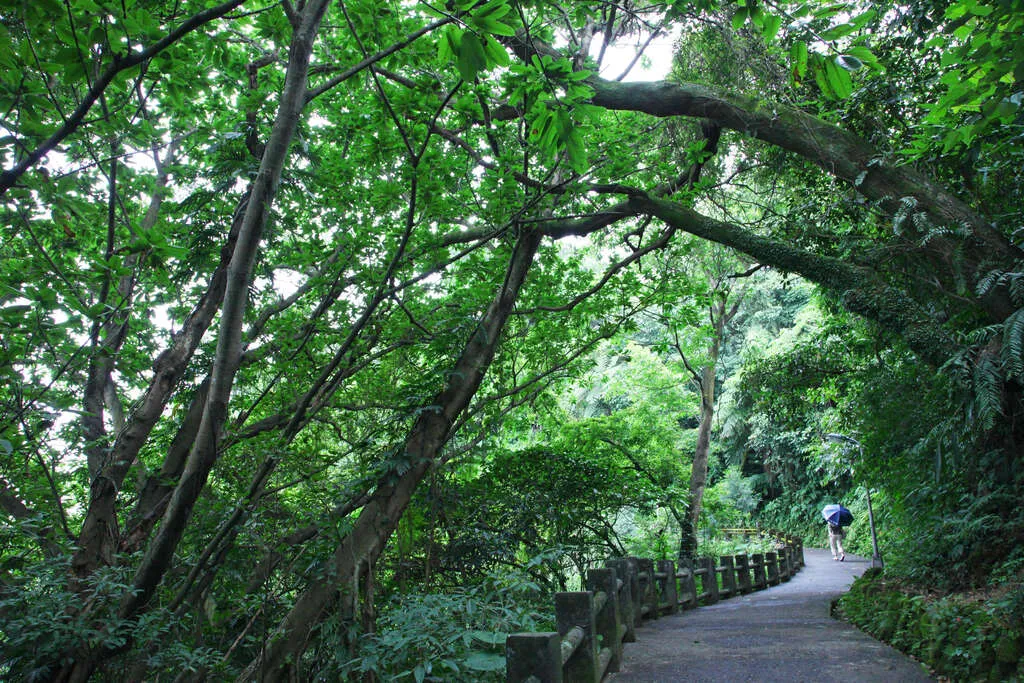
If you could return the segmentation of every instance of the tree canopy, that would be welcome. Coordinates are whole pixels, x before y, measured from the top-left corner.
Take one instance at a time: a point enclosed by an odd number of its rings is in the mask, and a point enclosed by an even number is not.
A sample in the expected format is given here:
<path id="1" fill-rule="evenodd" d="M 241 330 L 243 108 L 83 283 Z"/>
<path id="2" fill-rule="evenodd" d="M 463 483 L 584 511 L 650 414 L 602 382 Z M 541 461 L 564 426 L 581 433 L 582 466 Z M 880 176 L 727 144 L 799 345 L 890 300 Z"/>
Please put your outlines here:
<path id="1" fill-rule="evenodd" d="M 616 513 L 685 515 L 697 438 L 688 429 L 714 420 L 715 386 L 728 397 L 710 467 L 742 497 L 742 473 L 768 476 L 766 518 L 794 525 L 800 501 L 854 483 L 882 488 L 895 528 L 926 513 L 985 567 L 1009 557 L 1020 534 L 1024 277 L 1021 242 L 1024 8 L 1019 0 L 893 3 L 721 1 L 635 2 L 256 0 L 38 0 L 0 2 L 0 264 L 0 505 L 4 511 L 0 598 L 7 652 L 0 673 L 35 680 L 85 680 L 95 675 L 150 677 L 171 671 L 269 681 L 341 670 L 362 632 L 374 630 L 375 586 L 425 572 L 460 545 L 481 573 L 499 561 L 527 568 L 548 542 L 616 552 Z M 856 466 L 822 474 L 829 431 L 855 435 L 867 454 Z M 809 282 L 820 321 L 773 351 L 755 341 L 806 322 Z M 645 50 L 666 39 L 674 46 L 658 80 L 644 79 Z M 926 577 L 935 559 L 907 553 L 905 571 Z M 681 391 L 703 363 L 710 395 Z M 628 364 L 630 379 L 614 376 L 615 357 Z M 611 57 L 623 45 L 636 59 Z"/>

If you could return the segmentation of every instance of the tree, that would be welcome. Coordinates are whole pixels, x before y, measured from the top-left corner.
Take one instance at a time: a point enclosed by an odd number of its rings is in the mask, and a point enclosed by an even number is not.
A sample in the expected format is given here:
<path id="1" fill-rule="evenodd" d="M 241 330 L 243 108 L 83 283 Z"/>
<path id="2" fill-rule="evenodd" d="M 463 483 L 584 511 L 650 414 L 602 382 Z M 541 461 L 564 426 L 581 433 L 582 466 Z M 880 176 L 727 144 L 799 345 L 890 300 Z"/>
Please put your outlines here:
<path id="1" fill-rule="evenodd" d="M 128 672 L 127 653 L 146 632 L 173 631 L 182 642 L 216 642 L 209 666 L 263 680 L 279 680 L 316 664 L 302 655 L 329 613 L 354 626 L 366 612 L 376 563 L 424 477 L 485 427 L 635 311 L 641 295 L 634 270 L 685 232 L 743 253 L 748 260 L 804 276 L 932 367 L 960 367 L 989 407 L 977 431 L 1007 484 L 1019 463 L 1022 332 L 1013 192 L 998 193 L 976 172 L 974 190 L 959 187 L 944 154 L 981 155 L 1008 169 L 1020 155 L 1008 142 L 1020 103 L 1008 85 L 1013 41 L 930 44 L 891 18 L 913 13 L 955 31 L 978 28 L 985 4 L 964 0 L 943 11 L 894 5 L 889 13 L 836 4 L 816 14 L 800 6 L 578 3 L 455 2 L 445 6 L 311 0 L 256 7 L 247 2 L 120 3 L 46 0 L 0 10 L 5 37 L 0 189 L 5 217 L 0 320 L 4 324 L 0 502 L 18 524 L 17 553 L 42 573 L 5 574 L 4 594 L 23 606 L 62 580 L 45 557 L 70 560 L 65 630 L 20 629 L 6 673 L 67 681 Z M 589 45 L 698 21 L 767 38 L 761 57 L 794 78 L 767 88 L 791 103 L 750 97 L 754 84 L 637 83 L 603 78 Z M 946 84 L 976 68 L 924 122 L 915 106 L 883 112 L 856 95 L 880 90 L 886 66 L 903 78 L 902 62 L 869 49 L 872 30 L 922 56 Z M 735 189 L 750 178 L 749 188 L 777 188 L 769 208 L 741 218 L 705 207 L 738 201 Z M 222 618 L 204 605 L 228 604 L 251 583 L 268 598 L 249 621 Z M 938 154 L 929 133 L 960 124 L 961 106 L 984 110 L 969 134 L 946 137 Z M 253 548 L 279 559 L 261 580 L 239 579 Z M 897 129 L 906 114 L 912 129 L 873 145 L 856 131 Z M 703 175 L 718 130 L 731 162 Z M 1015 27 L 1018 15 L 1003 5 L 988 12 L 1000 26 Z M 681 126 L 695 130 L 683 156 L 670 146 Z M 596 268 L 584 267 L 579 241 L 600 247 Z M 898 162 L 893 140 L 905 143 L 922 170 Z M 895 81 L 917 103 L 920 82 Z M 839 196 L 842 211 L 813 213 Z"/>
<path id="2" fill-rule="evenodd" d="M 690 476 L 690 494 L 685 524 L 682 525 L 679 553 L 680 558 L 693 558 L 697 548 L 697 529 L 701 514 L 702 500 L 707 483 L 712 431 L 716 408 L 716 394 L 719 377 L 716 370 L 728 327 L 739 311 L 745 292 L 742 285 L 734 289 L 730 280 L 744 274 L 738 272 L 742 264 L 730 253 L 712 244 L 706 251 L 698 245 L 690 256 L 691 265 L 700 271 L 695 275 L 703 280 L 699 300 L 704 305 L 706 320 L 699 326 L 685 319 L 678 321 L 671 311 L 665 317 L 668 342 L 689 374 L 699 399 L 698 429 Z"/>

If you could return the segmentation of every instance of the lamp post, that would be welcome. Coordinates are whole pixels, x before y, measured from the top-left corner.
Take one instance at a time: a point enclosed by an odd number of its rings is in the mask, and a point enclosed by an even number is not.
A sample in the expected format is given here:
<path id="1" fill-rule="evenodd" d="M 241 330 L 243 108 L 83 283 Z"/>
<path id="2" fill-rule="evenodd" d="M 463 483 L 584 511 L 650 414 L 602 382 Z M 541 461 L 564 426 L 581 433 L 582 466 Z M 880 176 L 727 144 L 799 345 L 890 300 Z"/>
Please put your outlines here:
<path id="1" fill-rule="evenodd" d="M 873 554 L 871 561 L 871 567 L 883 568 L 883 562 L 879 550 L 869 487 L 865 486 L 870 528 L 872 538 Z M 843 442 L 857 446 L 859 453 L 859 459 L 863 460 L 863 448 L 861 443 L 857 440 L 846 435 L 834 433 L 830 433 L 825 435 L 827 439 L 834 442 Z"/>

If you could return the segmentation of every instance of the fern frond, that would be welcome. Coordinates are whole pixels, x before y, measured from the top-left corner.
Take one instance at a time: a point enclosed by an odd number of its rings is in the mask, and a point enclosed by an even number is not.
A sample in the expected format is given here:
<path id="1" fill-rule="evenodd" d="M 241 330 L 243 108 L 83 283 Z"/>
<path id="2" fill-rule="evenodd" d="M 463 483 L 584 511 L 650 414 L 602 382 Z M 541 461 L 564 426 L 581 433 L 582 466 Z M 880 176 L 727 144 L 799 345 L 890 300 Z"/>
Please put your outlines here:
<path id="1" fill-rule="evenodd" d="M 918 232 L 929 234 L 938 230 L 938 234 L 951 234 L 951 231 L 943 227 L 936 227 L 924 212 L 914 212 L 911 217 L 914 225 Z"/>
<path id="2" fill-rule="evenodd" d="M 943 236 L 954 235 L 953 231 L 944 227 L 937 227 L 928 230 L 919 243 L 921 247 L 925 247 L 934 238 Z M 919 229 L 924 230 L 931 224 L 927 219 L 921 221 L 916 220 L 918 216 L 923 216 L 923 214 L 915 214 L 914 219 L 915 224 Z"/>
<path id="3" fill-rule="evenodd" d="M 994 324 L 968 331 L 962 335 L 965 344 L 972 346 L 982 346 L 986 344 L 1003 332 L 1004 324 Z"/>
<path id="4" fill-rule="evenodd" d="M 985 432 L 994 427 L 997 420 L 1002 414 L 1002 373 L 989 355 L 983 355 L 978 358 L 974 367 L 973 378 L 973 397 L 975 421 L 975 425 Z"/>
<path id="5" fill-rule="evenodd" d="M 910 196 L 900 198 L 900 205 L 894 216 L 893 224 L 894 232 L 898 235 L 902 234 L 902 225 L 913 212 L 918 203 L 917 198 Z"/>
<path id="6" fill-rule="evenodd" d="M 1018 377 L 1024 374 L 1024 309 L 1017 309 L 1003 324 L 1003 342 L 1001 350 L 1001 356 L 1009 378 Z"/>
<path id="7" fill-rule="evenodd" d="M 1024 272 L 1017 271 L 1009 274 L 1009 290 L 1012 302 L 1018 306 L 1024 306 Z"/>
<path id="8" fill-rule="evenodd" d="M 979 297 L 987 295 L 992 289 L 998 285 L 1001 279 L 1006 274 L 1004 270 L 994 269 L 985 274 L 977 283 L 976 290 Z"/>

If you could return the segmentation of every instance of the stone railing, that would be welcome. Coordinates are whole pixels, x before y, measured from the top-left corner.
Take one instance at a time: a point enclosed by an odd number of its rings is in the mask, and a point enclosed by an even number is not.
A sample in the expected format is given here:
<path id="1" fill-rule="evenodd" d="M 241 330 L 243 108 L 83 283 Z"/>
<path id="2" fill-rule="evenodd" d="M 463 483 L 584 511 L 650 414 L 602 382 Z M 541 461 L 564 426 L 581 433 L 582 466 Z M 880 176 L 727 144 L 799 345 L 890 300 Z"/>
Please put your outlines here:
<path id="1" fill-rule="evenodd" d="M 506 680 L 510 683 L 596 683 L 620 668 L 624 643 L 635 642 L 637 628 L 643 621 L 762 589 L 787 581 L 804 565 L 803 547 L 800 539 L 772 533 L 777 542 L 775 552 L 726 556 L 718 558 L 700 557 L 696 561 L 678 566 L 671 560 L 656 561 L 639 558 L 620 558 L 607 561 L 605 567 L 588 570 L 586 578 L 586 591 L 555 593 L 556 632 L 509 634 L 506 643 Z"/>

